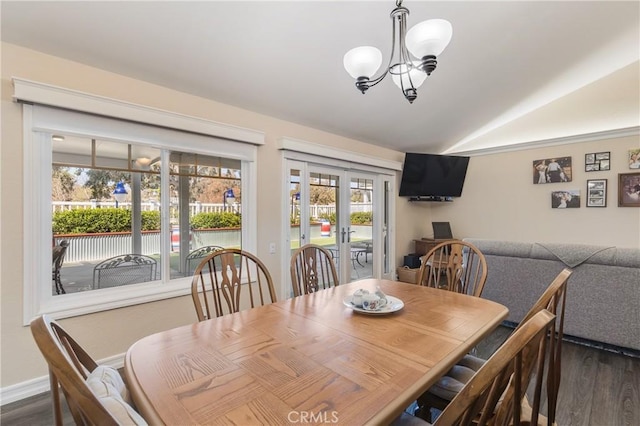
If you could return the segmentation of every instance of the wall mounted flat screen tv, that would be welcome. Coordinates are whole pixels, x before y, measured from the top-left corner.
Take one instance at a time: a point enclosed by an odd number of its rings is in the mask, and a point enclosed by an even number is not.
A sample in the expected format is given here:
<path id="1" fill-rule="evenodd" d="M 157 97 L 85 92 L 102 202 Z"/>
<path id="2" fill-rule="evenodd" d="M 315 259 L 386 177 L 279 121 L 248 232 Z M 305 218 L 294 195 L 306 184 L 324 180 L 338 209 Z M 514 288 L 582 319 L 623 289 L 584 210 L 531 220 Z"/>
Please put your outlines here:
<path id="1" fill-rule="evenodd" d="M 469 157 L 414 153 L 406 153 L 404 163 L 399 193 L 400 196 L 406 196 L 416 200 L 437 201 L 449 201 L 451 197 L 461 197 L 469 160 Z"/>

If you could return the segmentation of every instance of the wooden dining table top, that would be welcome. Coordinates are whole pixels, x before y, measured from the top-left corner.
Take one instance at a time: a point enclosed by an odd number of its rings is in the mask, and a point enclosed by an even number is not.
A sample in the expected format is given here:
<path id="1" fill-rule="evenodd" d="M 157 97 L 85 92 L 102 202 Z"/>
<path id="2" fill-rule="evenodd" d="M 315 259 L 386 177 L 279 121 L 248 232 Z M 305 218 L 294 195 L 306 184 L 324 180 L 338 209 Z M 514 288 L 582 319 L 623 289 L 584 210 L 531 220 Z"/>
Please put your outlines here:
<path id="1" fill-rule="evenodd" d="M 132 345 L 126 354 L 125 374 L 135 406 L 150 424 L 184 425 L 207 424 L 256 424 L 327 423 L 351 425 L 389 423 L 507 317 L 508 309 L 495 302 L 448 291 L 388 280 L 365 279 L 313 293 L 147 336 Z M 386 294 L 400 299 L 405 304 L 401 310 L 385 315 L 373 315 L 356 312 L 342 303 L 360 287 L 373 292 L 378 286 Z"/>

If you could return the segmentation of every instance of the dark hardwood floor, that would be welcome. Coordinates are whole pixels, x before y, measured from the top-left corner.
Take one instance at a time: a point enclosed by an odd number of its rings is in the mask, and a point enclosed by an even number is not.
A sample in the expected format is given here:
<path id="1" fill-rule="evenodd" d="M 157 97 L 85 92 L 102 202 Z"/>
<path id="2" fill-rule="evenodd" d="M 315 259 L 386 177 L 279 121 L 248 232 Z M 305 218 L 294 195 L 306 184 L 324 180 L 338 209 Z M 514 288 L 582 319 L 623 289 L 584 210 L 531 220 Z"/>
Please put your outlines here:
<path id="1" fill-rule="evenodd" d="M 625 355 L 601 349 L 565 341 L 562 350 L 562 373 L 558 399 L 556 421 L 558 426 L 588 426 L 620 426 L 624 425 L 635 426 L 640 425 L 640 358 Z M 501 327 L 477 347 L 479 357 L 486 358 L 504 341 L 513 330 L 508 327 Z M 541 413 L 546 414 L 546 401 L 541 408 Z"/>
<path id="2" fill-rule="evenodd" d="M 620 426 L 625 425 L 634 426 L 640 425 L 640 359 L 573 343 L 565 342 L 563 346 L 562 377 L 558 401 L 557 424 L 562 425 Z M 49 394 L 47 393 L 3 406 L 0 412 L 0 424 L 4 426 L 44 426 L 53 424 L 53 419 Z M 506 327 L 501 327 L 477 347 L 477 355 L 486 358 L 503 342 L 512 330 Z M 73 421 L 65 405 L 65 425 L 72 425 Z M 540 409 L 545 413 L 546 405 Z"/>
<path id="3" fill-rule="evenodd" d="M 53 415 L 51 401 L 49 393 L 45 393 L 2 406 L 0 417 L 0 425 L 39 426 L 54 425 Z M 74 423 L 70 413 L 69 413 L 65 403 L 62 404 L 65 410 L 64 425 L 73 425 Z"/>

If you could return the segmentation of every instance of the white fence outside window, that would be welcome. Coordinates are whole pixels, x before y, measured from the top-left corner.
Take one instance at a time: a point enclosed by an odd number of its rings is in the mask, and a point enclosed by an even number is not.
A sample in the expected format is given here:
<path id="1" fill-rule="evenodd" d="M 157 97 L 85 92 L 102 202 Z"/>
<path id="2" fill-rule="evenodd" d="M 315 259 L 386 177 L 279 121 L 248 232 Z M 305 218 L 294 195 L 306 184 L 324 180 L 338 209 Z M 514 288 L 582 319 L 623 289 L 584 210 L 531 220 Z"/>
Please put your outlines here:
<path id="1" fill-rule="evenodd" d="M 52 201 L 52 212 L 64 211 L 76 209 L 111 208 L 117 207 L 115 201 L 88 201 L 82 202 Z M 212 213 L 230 211 L 237 213 L 241 213 L 241 204 L 237 203 L 232 207 L 226 206 L 222 203 L 190 203 L 190 216 L 200 213 Z M 335 205 L 317 205 L 310 205 L 310 217 L 317 218 L 333 214 L 336 210 Z M 358 212 L 368 212 L 372 211 L 372 203 L 351 203 L 351 213 Z M 155 211 L 160 210 L 160 204 L 153 202 L 143 202 L 141 205 L 141 211 Z M 118 203 L 118 207 L 123 208 L 131 208 L 131 203 L 127 202 Z"/>

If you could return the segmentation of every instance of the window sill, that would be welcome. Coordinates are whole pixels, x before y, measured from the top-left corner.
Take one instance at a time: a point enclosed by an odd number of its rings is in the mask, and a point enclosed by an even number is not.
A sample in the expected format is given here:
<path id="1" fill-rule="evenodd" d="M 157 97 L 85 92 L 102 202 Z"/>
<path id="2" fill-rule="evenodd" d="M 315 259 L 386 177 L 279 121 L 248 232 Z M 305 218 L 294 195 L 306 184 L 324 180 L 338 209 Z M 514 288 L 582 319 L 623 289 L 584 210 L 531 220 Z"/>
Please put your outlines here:
<path id="1" fill-rule="evenodd" d="M 183 296 L 191 294 L 191 277 L 176 279 L 164 284 L 160 281 L 103 289 L 63 295 L 52 296 L 42 300 L 36 315 L 47 314 L 56 319 L 71 317 L 151 302 Z"/>

